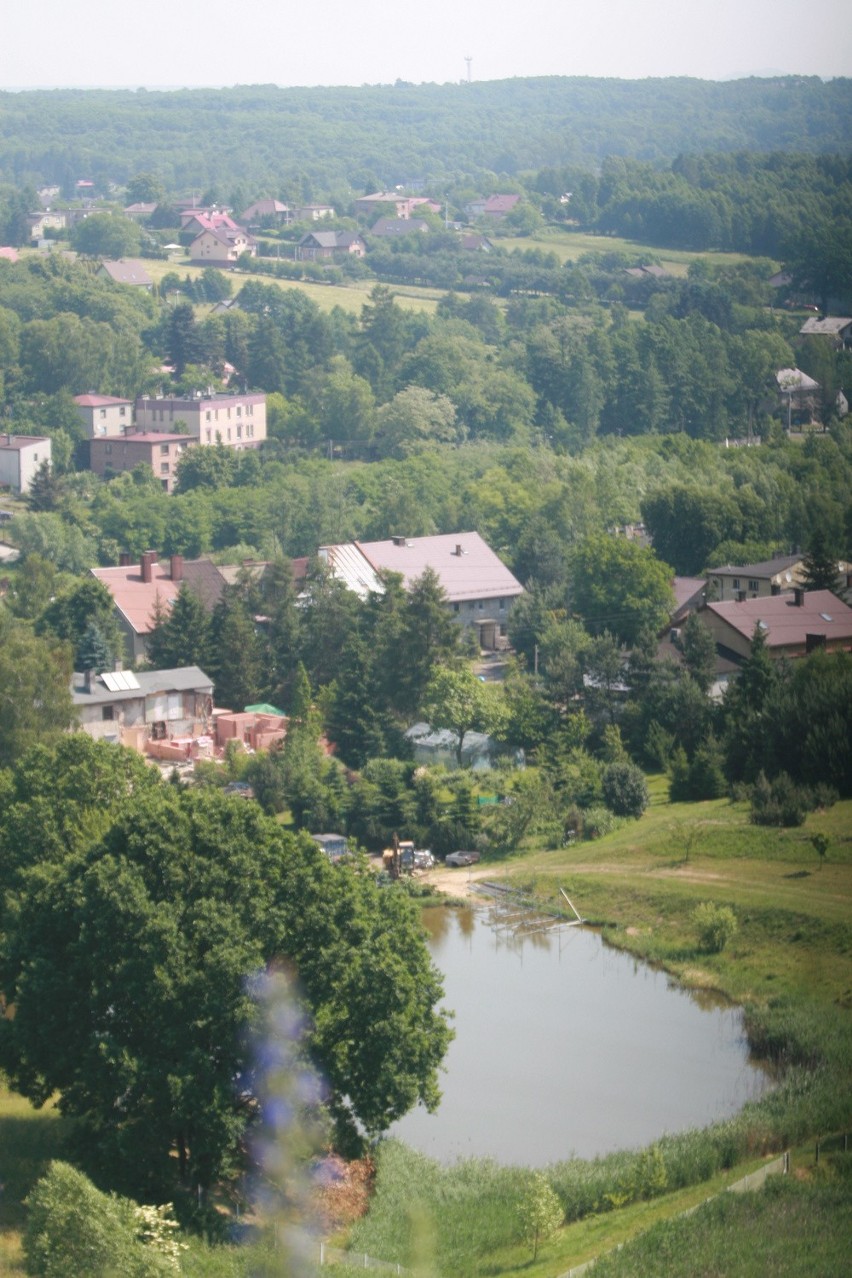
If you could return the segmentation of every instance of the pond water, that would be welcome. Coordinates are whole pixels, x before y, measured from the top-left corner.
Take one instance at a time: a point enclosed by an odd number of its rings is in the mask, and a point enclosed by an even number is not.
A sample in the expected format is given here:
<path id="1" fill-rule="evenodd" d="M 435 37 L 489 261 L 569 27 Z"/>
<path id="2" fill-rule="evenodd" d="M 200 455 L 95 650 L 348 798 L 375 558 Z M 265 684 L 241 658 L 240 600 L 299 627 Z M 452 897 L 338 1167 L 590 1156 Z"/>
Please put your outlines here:
<path id="1" fill-rule="evenodd" d="M 667 1133 L 704 1125 L 735 1113 L 746 1100 L 758 1097 L 771 1084 L 767 1072 L 750 1060 L 740 1011 L 707 993 L 681 990 L 669 977 L 604 944 L 596 931 L 578 927 L 537 930 L 529 918 L 525 935 L 498 907 L 439 908 L 423 911 L 433 959 L 444 976 L 446 1007 L 454 1011 L 455 1038 L 446 1056 L 440 1108 L 431 1116 L 420 1106 L 393 1127 L 391 1135 L 444 1162 L 467 1156 L 491 1157 L 500 1162 L 539 1166 L 575 1155 L 586 1158 L 618 1149 L 642 1146 Z"/>

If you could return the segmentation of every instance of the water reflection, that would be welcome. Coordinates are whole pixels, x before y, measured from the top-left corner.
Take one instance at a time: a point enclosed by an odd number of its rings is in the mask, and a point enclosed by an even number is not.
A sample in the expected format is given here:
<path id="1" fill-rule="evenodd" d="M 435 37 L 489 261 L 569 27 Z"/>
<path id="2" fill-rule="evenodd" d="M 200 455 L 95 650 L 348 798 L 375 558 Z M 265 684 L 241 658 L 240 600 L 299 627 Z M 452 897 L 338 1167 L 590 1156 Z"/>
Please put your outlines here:
<path id="1" fill-rule="evenodd" d="M 575 1154 L 586 1158 L 613 1149 L 644 1145 L 666 1132 L 699 1126 L 731 1114 L 766 1087 L 767 1075 L 749 1061 L 740 1012 L 701 992 L 696 995 L 673 985 L 667 975 L 603 944 L 599 935 L 585 928 L 554 928 L 514 909 L 439 908 L 424 912 L 432 956 L 444 975 L 447 1006 L 454 1010 L 456 1037 L 447 1056 L 441 1107 L 435 1116 L 418 1109 L 397 1124 L 393 1132 L 413 1146 L 446 1161 L 461 1155 L 490 1156 L 500 1161 L 540 1165 Z"/>

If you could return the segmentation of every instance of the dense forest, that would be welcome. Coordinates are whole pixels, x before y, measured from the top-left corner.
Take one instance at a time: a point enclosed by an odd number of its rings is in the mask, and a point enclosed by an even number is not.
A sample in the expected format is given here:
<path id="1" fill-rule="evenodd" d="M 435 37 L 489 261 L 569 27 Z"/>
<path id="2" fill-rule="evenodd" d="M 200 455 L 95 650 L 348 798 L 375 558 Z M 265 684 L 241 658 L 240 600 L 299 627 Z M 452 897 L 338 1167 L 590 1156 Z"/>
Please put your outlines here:
<path id="1" fill-rule="evenodd" d="M 109 180 L 122 183 L 139 170 L 158 171 L 169 189 L 217 187 L 226 192 L 241 184 L 307 201 L 320 192 L 373 189 L 418 180 L 438 185 L 485 172 L 513 175 L 550 166 L 573 164 L 595 169 L 608 155 L 663 162 L 687 151 L 843 151 L 848 147 L 852 81 L 842 78 L 825 83 L 814 77 L 756 78 L 724 83 L 679 79 L 628 81 L 585 78 L 544 77 L 480 83 L 282 89 L 271 86 L 155 92 L 53 90 L 0 94 L 0 179 L 17 185 L 55 183 L 71 194 L 75 180 L 85 175 L 103 189 Z"/>

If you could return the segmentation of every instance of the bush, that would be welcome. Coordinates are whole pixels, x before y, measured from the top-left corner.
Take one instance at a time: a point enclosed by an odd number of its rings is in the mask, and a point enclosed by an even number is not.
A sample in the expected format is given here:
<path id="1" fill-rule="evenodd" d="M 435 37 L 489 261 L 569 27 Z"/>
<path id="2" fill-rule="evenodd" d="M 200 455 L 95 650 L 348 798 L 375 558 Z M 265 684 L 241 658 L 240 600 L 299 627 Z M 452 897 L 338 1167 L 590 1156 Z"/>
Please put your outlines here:
<path id="1" fill-rule="evenodd" d="M 174 1271 L 174 1265 L 139 1242 L 140 1223 L 137 1206 L 130 1200 L 102 1193 L 81 1173 L 67 1163 L 54 1160 L 43 1178 L 38 1181 L 27 1199 L 28 1215 L 24 1241 L 26 1272 L 39 1278 L 108 1278 L 119 1275 L 123 1278 L 157 1278 Z"/>
<path id="2" fill-rule="evenodd" d="M 693 921 L 697 929 L 700 943 L 704 950 L 711 953 L 720 953 L 736 933 L 738 928 L 736 916 L 730 907 L 717 905 L 711 902 L 704 902 L 697 906 L 693 914 Z"/>
<path id="3" fill-rule="evenodd" d="M 628 762 L 616 762 L 610 764 L 605 768 L 603 776 L 603 796 L 606 806 L 618 816 L 640 817 L 648 805 L 649 799 L 647 784 L 643 772 L 635 765 Z"/>
<path id="4" fill-rule="evenodd" d="M 780 773 L 771 783 L 761 771 L 752 792 L 751 823 L 772 826 L 793 827 L 802 825 L 806 815 L 813 805 L 813 796 L 807 789 L 795 785 L 791 778 L 785 773 Z"/>
<path id="5" fill-rule="evenodd" d="M 595 805 L 582 813 L 582 834 L 585 839 L 591 840 L 605 836 L 617 827 L 618 820 L 610 809 L 601 805 Z"/>

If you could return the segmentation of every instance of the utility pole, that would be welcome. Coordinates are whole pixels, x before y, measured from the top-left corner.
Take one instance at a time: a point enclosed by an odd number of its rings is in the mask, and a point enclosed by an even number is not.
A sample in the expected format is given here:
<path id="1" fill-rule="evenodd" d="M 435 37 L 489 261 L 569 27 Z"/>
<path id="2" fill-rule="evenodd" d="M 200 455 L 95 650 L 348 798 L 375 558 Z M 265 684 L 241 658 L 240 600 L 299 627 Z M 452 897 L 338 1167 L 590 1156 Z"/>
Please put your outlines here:
<path id="1" fill-rule="evenodd" d="M 465 56 L 464 60 L 466 64 L 467 70 L 467 83 L 470 84 L 471 82 L 471 70 L 472 56 Z"/>

